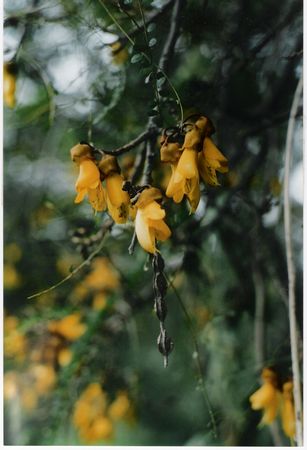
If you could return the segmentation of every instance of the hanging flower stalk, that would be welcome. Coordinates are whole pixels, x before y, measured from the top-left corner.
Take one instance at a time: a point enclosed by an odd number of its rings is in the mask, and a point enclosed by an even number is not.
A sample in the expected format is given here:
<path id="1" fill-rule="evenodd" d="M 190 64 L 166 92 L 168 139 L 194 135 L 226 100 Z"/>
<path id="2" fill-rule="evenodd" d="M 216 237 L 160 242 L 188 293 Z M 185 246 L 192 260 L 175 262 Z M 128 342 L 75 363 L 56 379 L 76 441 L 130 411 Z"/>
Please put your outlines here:
<path id="1" fill-rule="evenodd" d="M 154 253 L 152 261 L 154 275 L 153 282 L 153 287 L 155 296 L 154 301 L 154 307 L 155 311 L 160 323 L 160 332 L 157 341 L 158 348 L 160 352 L 164 357 L 164 367 L 166 368 L 168 364 L 168 357 L 173 349 L 174 345 L 172 340 L 167 334 L 165 326 L 165 321 L 167 313 L 167 306 L 165 300 L 167 289 L 167 284 L 164 273 L 164 259 L 160 253 Z"/>

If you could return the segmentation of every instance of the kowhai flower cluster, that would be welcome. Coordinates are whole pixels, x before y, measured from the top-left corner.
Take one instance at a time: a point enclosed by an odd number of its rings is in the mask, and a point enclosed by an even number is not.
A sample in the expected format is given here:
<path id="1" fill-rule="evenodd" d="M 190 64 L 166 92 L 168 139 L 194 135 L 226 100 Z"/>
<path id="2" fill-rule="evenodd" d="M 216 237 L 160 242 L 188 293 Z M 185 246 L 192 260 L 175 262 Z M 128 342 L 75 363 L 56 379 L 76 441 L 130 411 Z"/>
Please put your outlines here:
<path id="1" fill-rule="evenodd" d="M 129 218 L 135 221 L 135 227 L 136 235 L 141 246 L 148 252 L 152 254 L 156 252 L 156 240 L 164 241 L 170 237 L 171 231 L 164 221 L 165 215 L 165 211 L 157 201 L 162 200 L 162 195 L 159 189 L 148 186 L 146 186 L 138 196 L 138 197 L 133 205 L 128 194 L 123 188 L 124 179 L 120 172 L 119 166 L 115 157 L 110 155 L 103 156 L 99 162 L 95 160 L 91 147 L 86 144 L 78 144 L 71 149 L 71 158 L 79 167 L 79 175 L 75 185 L 77 193 L 74 203 L 80 203 L 87 195 L 90 203 L 95 211 L 103 211 L 107 208 L 110 215 L 117 224 L 125 224 Z M 101 184 L 105 181 L 105 187 Z"/>
<path id="2" fill-rule="evenodd" d="M 91 205 L 96 212 L 107 210 L 116 224 L 124 224 L 130 219 L 135 221 L 135 231 L 139 244 L 149 253 L 153 254 L 157 252 L 156 241 L 166 241 L 171 235 L 171 230 L 165 222 L 166 212 L 161 205 L 162 195 L 160 190 L 151 186 L 143 186 L 136 190 L 131 196 L 123 187 L 125 181 L 122 175 L 117 159 L 111 155 L 102 153 L 102 158 L 98 161 L 94 155 L 95 149 L 86 143 L 79 143 L 71 149 L 71 158 L 79 167 L 79 175 L 75 185 L 77 193 L 74 203 L 79 203 L 87 196 Z M 224 173 L 228 171 L 228 160 L 215 145 L 211 138 L 215 130 L 209 118 L 197 114 L 194 122 L 188 119 L 184 123 L 182 127 L 165 130 L 161 139 L 161 162 L 170 164 L 172 173 L 166 192 L 167 197 L 172 198 L 174 202 L 179 203 L 186 197 L 190 206 L 190 213 L 195 212 L 200 200 L 200 182 L 202 178 L 206 185 L 219 186 L 217 172 Z"/>
<path id="3" fill-rule="evenodd" d="M 200 178 L 208 185 L 215 186 L 219 185 L 216 172 L 225 173 L 228 171 L 228 162 L 226 158 L 215 145 L 211 138 L 215 130 L 210 120 L 204 116 L 199 116 L 195 123 L 185 122 L 181 130 L 177 128 L 165 130 L 161 140 L 161 161 L 171 165 L 172 174 L 166 190 L 166 195 L 171 198 L 177 203 L 181 202 L 186 195 L 190 206 L 190 213 L 195 212 L 200 200 Z"/>
<path id="4" fill-rule="evenodd" d="M 262 385 L 256 392 L 251 395 L 249 399 L 253 410 L 263 410 L 263 416 L 260 425 L 270 425 L 277 417 L 280 414 L 282 426 L 285 435 L 291 439 L 295 439 L 295 417 L 293 397 L 293 382 L 289 380 L 283 383 L 281 388 L 276 371 L 270 368 L 264 368 L 261 373 Z"/>

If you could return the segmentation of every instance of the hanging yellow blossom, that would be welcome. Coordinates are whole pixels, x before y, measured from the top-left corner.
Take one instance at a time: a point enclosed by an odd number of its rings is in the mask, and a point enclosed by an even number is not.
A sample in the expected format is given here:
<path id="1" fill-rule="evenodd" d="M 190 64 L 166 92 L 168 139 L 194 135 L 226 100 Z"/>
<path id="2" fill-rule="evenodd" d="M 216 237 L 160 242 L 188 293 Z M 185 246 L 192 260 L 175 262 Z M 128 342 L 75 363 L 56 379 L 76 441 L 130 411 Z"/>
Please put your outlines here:
<path id="1" fill-rule="evenodd" d="M 3 99 L 6 106 L 10 108 L 14 108 L 16 103 L 15 93 L 16 89 L 16 75 L 13 70 L 12 68 L 12 64 L 6 63 L 3 66 Z"/>
<path id="2" fill-rule="evenodd" d="M 73 313 L 59 320 L 52 321 L 48 323 L 48 328 L 50 332 L 59 334 L 65 338 L 70 341 L 74 341 L 80 338 L 85 332 L 87 328 L 85 324 L 80 323 L 81 317 L 79 313 Z"/>
<path id="3" fill-rule="evenodd" d="M 195 123 L 184 123 L 182 129 L 169 136 L 162 136 L 161 161 L 171 163 L 172 174 L 166 190 L 166 195 L 171 198 L 177 203 L 181 202 L 186 195 L 190 205 L 190 213 L 195 212 L 200 200 L 200 174 L 206 184 L 219 185 L 216 175 L 216 171 L 224 173 L 228 171 L 227 160 L 217 148 L 209 137 L 215 132 L 212 122 L 206 116 L 199 116 Z M 177 139 L 185 133 L 182 148 L 179 143 L 170 142 Z"/>
<path id="4" fill-rule="evenodd" d="M 137 210 L 135 222 L 135 229 L 136 235 L 140 244 L 148 253 L 156 253 L 156 240 L 164 241 L 170 237 L 171 231 L 164 221 L 165 215 L 166 215 L 164 210 L 156 201 L 157 199 L 161 199 L 162 195 L 158 188 L 148 188 L 142 192 L 136 204 Z"/>
<path id="5" fill-rule="evenodd" d="M 85 144 L 78 144 L 70 150 L 72 159 L 79 167 L 79 175 L 75 186 L 77 193 L 74 203 L 78 203 L 82 202 L 86 194 L 87 194 L 90 203 L 94 210 L 99 211 L 105 210 L 106 206 L 105 197 L 100 178 L 100 173 L 98 168 L 93 160 L 90 147 Z"/>
<path id="6" fill-rule="evenodd" d="M 228 172 L 228 161 L 226 157 L 221 153 L 210 138 L 206 137 L 203 143 L 203 147 L 202 151 L 198 154 L 198 161 L 199 171 L 201 176 L 205 183 L 211 185 L 216 186 L 220 185 L 217 178 L 216 171 L 223 173 Z"/>
<path id="7" fill-rule="evenodd" d="M 251 408 L 254 410 L 259 410 L 263 409 L 264 413 L 261 422 L 262 425 L 270 424 L 274 421 L 277 415 L 279 407 L 280 401 L 280 393 L 277 388 L 277 377 L 276 372 L 269 368 L 263 368 L 261 376 L 263 382 L 262 386 L 253 394 L 251 395 L 249 399 L 251 403 Z"/>
<path id="8" fill-rule="evenodd" d="M 173 169 L 173 173 L 166 192 L 167 196 L 173 199 L 176 203 L 180 203 L 185 195 L 187 196 L 191 207 L 191 212 L 195 211 L 198 205 L 200 198 L 199 176 L 198 171 L 197 160 L 198 154 L 196 150 L 188 148 L 185 148 L 183 151 L 178 163 Z"/>
<path id="9" fill-rule="evenodd" d="M 281 415 L 282 427 L 284 432 L 290 439 L 294 439 L 296 430 L 295 421 L 295 414 L 293 398 L 293 381 L 289 381 L 283 384 L 282 393 L 281 411 Z"/>
<path id="10" fill-rule="evenodd" d="M 106 180 L 107 204 L 109 213 L 115 222 L 119 224 L 122 224 L 126 222 L 128 218 L 130 209 L 130 199 L 128 193 L 122 190 L 122 187 L 124 180 L 121 174 L 117 161 L 115 157 L 110 155 L 105 155 L 99 163 L 99 169 L 102 175 L 102 178 Z"/>

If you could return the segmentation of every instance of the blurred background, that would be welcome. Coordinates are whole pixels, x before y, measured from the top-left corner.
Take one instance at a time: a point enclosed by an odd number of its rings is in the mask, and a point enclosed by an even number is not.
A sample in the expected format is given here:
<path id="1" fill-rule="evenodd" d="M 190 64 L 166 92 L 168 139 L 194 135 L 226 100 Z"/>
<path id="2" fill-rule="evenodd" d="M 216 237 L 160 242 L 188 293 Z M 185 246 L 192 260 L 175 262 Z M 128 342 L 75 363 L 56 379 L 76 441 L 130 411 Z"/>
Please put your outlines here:
<path id="1" fill-rule="evenodd" d="M 259 388 L 261 368 L 274 365 L 282 380 L 292 375 L 287 304 L 287 279 L 283 223 L 283 179 L 286 132 L 293 96 L 302 71 L 302 2 L 294 0 L 175 1 L 7 0 L 4 4 L 4 300 L 4 352 L 5 444 L 10 445 L 212 445 L 253 446 L 290 445 L 278 419 L 273 427 L 259 427 L 261 412 L 250 409 L 249 396 Z M 164 202 L 173 237 L 159 247 L 165 260 L 167 277 L 172 281 L 165 298 L 169 309 L 165 325 L 175 344 L 167 370 L 155 344 L 160 325 L 153 310 L 152 268 L 143 249 L 137 245 L 132 257 L 127 250 L 133 234 L 133 222 L 114 226 L 105 236 L 101 250 L 95 258 L 60 286 L 32 299 L 26 298 L 52 286 L 71 274 L 100 244 L 103 227 L 109 219 L 107 212 L 94 214 L 88 203 L 74 204 L 77 169 L 70 159 L 69 149 L 80 141 L 93 142 L 97 148 L 114 149 L 127 143 L 144 131 L 155 107 L 153 86 L 148 78 L 151 70 L 139 56 L 144 50 L 157 65 L 171 27 L 174 5 L 180 6 L 174 52 L 168 56 L 167 75 L 172 84 L 160 81 L 161 114 L 156 121 L 161 128 L 177 125 L 181 115 L 175 89 L 183 106 L 185 117 L 197 111 L 210 117 L 216 128 L 214 141 L 229 160 L 229 173 L 220 177 L 221 187 L 202 187 L 202 198 L 195 215 L 190 215 L 186 203 Z M 298 330 L 302 330 L 302 106 L 296 116 L 290 186 L 295 265 Z M 124 177 L 129 178 L 141 153 L 142 145 L 118 158 Z M 170 168 L 159 163 L 158 139 L 153 169 L 154 185 L 165 189 Z M 142 14 L 146 23 L 147 38 L 143 29 Z"/>

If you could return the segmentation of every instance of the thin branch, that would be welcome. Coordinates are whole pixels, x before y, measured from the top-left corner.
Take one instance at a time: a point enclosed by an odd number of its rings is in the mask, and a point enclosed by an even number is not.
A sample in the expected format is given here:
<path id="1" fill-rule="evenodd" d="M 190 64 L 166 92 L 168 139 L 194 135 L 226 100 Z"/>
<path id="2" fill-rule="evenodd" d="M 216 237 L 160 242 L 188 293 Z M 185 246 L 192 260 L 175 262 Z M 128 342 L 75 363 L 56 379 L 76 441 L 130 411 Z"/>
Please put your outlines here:
<path id="1" fill-rule="evenodd" d="M 154 127 L 154 129 L 152 126 L 142 133 L 137 137 L 130 142 L 114 150 L 101 150 L 103 153 L 115 156 L 118 156 L 123 154 L 129 151 L 152 136 L 156 136 L 158 134 L 158 130 Z"/>
<path id="2" fill-rule="evenodd" d="M 133 45 L 134 45 L 134 41 L 133 40 L 126 31 L 125 31 L 117 20 L 105 4 L 103 0 L 98 0 L 101 5 L 105 11 L 111 19 L 120 30 L 125 36 L 129 42 Z"/>
<path id="3" fill-rule="evenodd" d="M 44 290 L 32 295 L 26 298 L 29 300 L 40 296 L 51 291 L 55 290 L 55 289 L 63 284 L 70 279 L 76 274 L 84 267 L 88 265 L 96 255 L 100 252 L 103 247 L 104 243 L 104 238 L 108 230 L 110 230 L 114 223 L 111 219 L 103 224 L 104 229 L 104 233 L 102 237 L 101 241 L 97 248 L 79 265 L 67 276 L 59 282 L 52 286 Z"/>
<path id="4" fill-rule="evenodd" d="M 290 173 L 292 154 L 292 147 L 294 134 L 295 120 L 301 97 L 303 88 L 303 75 L 301 75 L 294 96 L 289 117 L 285 150 L 285 163 L 284 186 L 284 228 L 286 252 L 288 276 L 289 319 L 292 364 L 294 391 L 294 399 L 296 422 L 296 441 L 298 446 L 303 446 L 302 408 L 300 370 L 297 332 L 296 325 L 295 283 L 295 269 L 291 237 L 291 211 L 289 187 L 290 181 Z"/>
<path id="5" fill-rule="evenodd" d="M 166 41 L 160 58 L 159 67 L 165 72 L 167 72 L 169 67 L 170 61 L 173 55 L 175 46 L 177 39 L 179 30 L 181 15 L 182 8 L 184 4 L 184 0 L 176 0 L 172 14 L 170 30 Z"/>
<path id="6" fill-rule="evenodd" d="M 149 24 L 156 22 L 160 17 L 164 17 L 164 15 L 170 8 L 174 2 L 174 0 L 171 0 L 164 4 L 162 8 L 153 14 L 149 15 L 145 18 L 146 26 L 147 28 Z M 115 42 L 121 44 L 119 48 L 116 49 L 112 54 L 116 54 L 123 50 L 123 49 L 129 40 L 125 37 L 121 37 Z M 140 23 L 135 22 L 135 26 L 136 25 L 134 29 L 130 31 L 129 35 L 131 38 L 135 37 L 138 33 L 143 31 L 142 24 L 142 23 L 138 24 Z M 134 19 L 127 11 L 123 10 L 123 11 L 130 19 L 134 21 Z"/>

